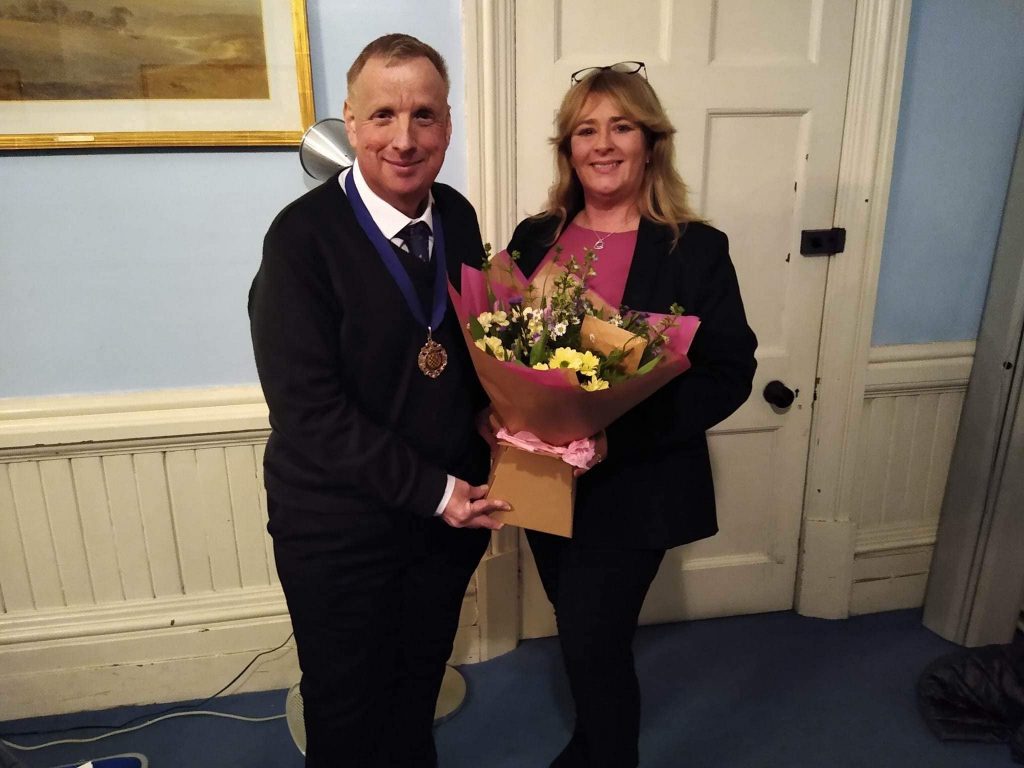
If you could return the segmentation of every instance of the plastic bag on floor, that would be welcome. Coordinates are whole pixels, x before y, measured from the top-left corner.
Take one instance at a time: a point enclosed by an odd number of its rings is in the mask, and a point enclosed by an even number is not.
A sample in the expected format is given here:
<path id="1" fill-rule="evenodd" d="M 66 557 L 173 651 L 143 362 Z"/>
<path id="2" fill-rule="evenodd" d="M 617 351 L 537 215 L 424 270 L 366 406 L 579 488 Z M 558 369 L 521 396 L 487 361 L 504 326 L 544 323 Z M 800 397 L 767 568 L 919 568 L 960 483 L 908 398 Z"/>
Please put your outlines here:
<path id="1" fill-rule="evenodd" d="M 1019 632 L 1012 644 L 992 645 L 958 651 L 936 659 L 925 668 L 917 683 L 917 695 L 919 707 L 926 722 L 938 738 L 945 740 L 961 740 L 1010 743 L 1014 761 L 1024 764 L 1024 637 Z"/>

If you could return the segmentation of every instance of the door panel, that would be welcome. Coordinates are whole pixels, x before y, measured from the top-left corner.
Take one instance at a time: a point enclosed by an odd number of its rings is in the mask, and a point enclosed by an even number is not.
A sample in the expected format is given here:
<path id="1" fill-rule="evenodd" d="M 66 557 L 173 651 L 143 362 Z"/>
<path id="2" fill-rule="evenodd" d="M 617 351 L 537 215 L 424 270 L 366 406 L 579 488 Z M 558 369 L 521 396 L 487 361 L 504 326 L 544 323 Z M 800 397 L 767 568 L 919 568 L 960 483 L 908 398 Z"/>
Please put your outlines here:
<path id="1" fill-rule="evenodd" d="M 721 532 L 711 539 L 669 552 L 640 619 L 647 622 L 782 609 L 792 606 L 805 470 L 827 260 L 799 255 L 800 231 L 832 227 L 853 31 L 855 0 L 790 0 L 768 3 L 756 0 L 639 0 L 626 4 L 604 0 L 518 0 L 517 5 L 517 192 L 520 217 L 541 209 L 554 164 L 547 139 L 553 133 L 552 118 L 575 69 L 625 60 L 644 60 L 650 78 L 677 129 L 677 164 L 699 213 L 728 235 L 749 319 L 759 339 L 758 368 L 752 397 L 737 413 L 711 431 L 710 439 Z M 555 625 L 524 541 L 522 580 L 524 637 L 552 634 Z M 789 411 L 779 414 L 762 399 L 763 386 L 777 378 L 798 393 Z"/>

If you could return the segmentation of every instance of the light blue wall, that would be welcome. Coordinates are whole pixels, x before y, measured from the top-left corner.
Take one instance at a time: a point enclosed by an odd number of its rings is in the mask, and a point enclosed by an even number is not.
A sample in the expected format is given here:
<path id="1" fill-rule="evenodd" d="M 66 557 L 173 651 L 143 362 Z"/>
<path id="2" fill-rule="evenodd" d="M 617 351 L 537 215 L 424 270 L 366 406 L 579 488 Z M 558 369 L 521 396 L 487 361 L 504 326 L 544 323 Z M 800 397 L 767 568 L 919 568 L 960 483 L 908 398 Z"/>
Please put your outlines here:
<path id="1" fill-rule="evenodd" d="M 313 185 L 303 174 L 294 149 L 219 151 L 100 151 L 73 153 L 5 153 L 0 160 L 0 397 L 133 390 L 256 382 L 245 310 L 247 288 L 258 265 L 263 234 L 278 209 Z M 382 33 L 407 30 L 441 50 L 453 76 L 451 100 L 455 122 L 452 144 L 441 180 L 464 189 L 466 176 L 464 97 L 459 0 L 424 3 L 413 0 L 360 1 L 308 0 L 311 57 L 318 118 L 340 116 L 345 94 L 345 70 L 364 44 Z"/>
<path id="2" fill-rule="evenodd" d="M 247 286 L 258 264 L 263 231 L 278 209 L 311 186 L 299 168 L 295 150 L 212 152 L 164 151 L 2 154 L 0 162 L 0 397 L 196 386 L 256 382 L 244 309 Z M 874 337 L 876 344 L 975 338 L 1024 96 L 1024 0 L 917 0 L 914 4 Z M 340 115 L 346 67 L 365 42 L 388 31 L 409 30 L 439 49 L 449 59 L 455 134 L 442 179 L 462 189 L 466 180 L 463 59 L 460 42 L 460 0 L 425 5 L 415 0 L 307 0 L 317 118 Z"/>
<path id="3" fill-rule="evenodd" d="M 873 336 L 875 345 L 976 339 L 1024 104 L 1024 0 L 915 0 L 912 7 L 908 50 Z"/>

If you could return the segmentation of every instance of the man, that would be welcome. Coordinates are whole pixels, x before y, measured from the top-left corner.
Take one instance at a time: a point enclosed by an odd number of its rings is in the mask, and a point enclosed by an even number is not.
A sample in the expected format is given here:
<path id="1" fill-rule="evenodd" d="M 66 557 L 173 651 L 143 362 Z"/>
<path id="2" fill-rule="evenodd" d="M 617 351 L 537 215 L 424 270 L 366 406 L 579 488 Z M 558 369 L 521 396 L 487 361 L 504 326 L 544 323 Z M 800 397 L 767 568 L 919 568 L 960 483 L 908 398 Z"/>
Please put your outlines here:
<path id="1" fill-rule="evenodd" d="M 467 201 L 450 187 L 434 183 L 451 137 L 448 73 L 441 55 L 411 36 L 392 34 L 369 43 L 349 69 L 345 122 L 356 165 L 293 202 L 279 214 L 266 235 L 262 264 L 251 289 L 249 307 L 256 364 L 269 409 L 272 430 L 265 454 L 265 475 L 276 564 L 292 618 L 301 669 L 308 766 L 436 766 L 432 728 L 433 712 L 468 581 L 487 545 L 489 530 L 501 526 L 487 514 L 508 505 L 485 498 L 489 453 L 473 422 L 485 402 L 446 292 L 446 276 L 458 287 L 462 261 L 479 266 L 484 251 L 475 212 Z"/>

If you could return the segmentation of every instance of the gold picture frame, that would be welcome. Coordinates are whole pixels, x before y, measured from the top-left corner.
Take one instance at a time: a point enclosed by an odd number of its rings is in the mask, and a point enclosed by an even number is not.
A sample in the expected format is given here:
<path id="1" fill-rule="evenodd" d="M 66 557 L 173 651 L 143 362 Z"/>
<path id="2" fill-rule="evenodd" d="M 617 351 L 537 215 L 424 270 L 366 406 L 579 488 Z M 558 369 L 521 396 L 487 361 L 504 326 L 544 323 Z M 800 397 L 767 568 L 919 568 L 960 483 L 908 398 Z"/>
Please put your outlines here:
<path id="1" fill-rule="evenodd" d="M 14 49 L 13 41 L 23 41 L 36 34 L 35 46 L 25 57 L 36 66 L 34 92 L 25 86 L 21 73 L 0 59 L 0 146 L 0 150 L 29 150 L 95 147 L 206 147 L 299 145 L 304 132 L 315 120 L 305 0 L 253 0 L 246 16 L 236 15 L 244 0 L 222 4 L 223 15 L 210 14 L 223 0 L 196 0 L 181 4 L 160 0 L 131 0 L 103 12 L 90 11 L 82 0 L 44 4 L 12 1 L 0 8 L 0 52 Z M 188 50 L 192 60 L 183 64 L 139 65 L 137 83 L 133 69 L 128 85 L 144 95 L 118 98 L 124 79 L 103 81 L 103 64 L 123 67 L 124 55 L 114 51 L 104 60 L 104 49 L 116 46 L 131 47 L 133 54 L 148 44 L 162 54 L 182 46 L 178 40 L 160 39 L 161 31 L 197 19 L 203 10 L 202 51 Z M 87 84 L 59 82 L 44 69 L 52 66 L 66 78 L 75 49 L 83 59 L 79 67 L 93 78 Z M 242 41 L 236 27 L 239 19 L 260 32 Z M 241 47 L 254 64 L 234 64 L 232 58 Z M 187 98 L 166 97 L 184 91 L 191 91 Z M 220 30 L 209 29 L 220 18 Z M 46 59 L 37 52 L 48 46 Z M 73 98 L 78 92 L 90 94 L 85 98 Z"/>

